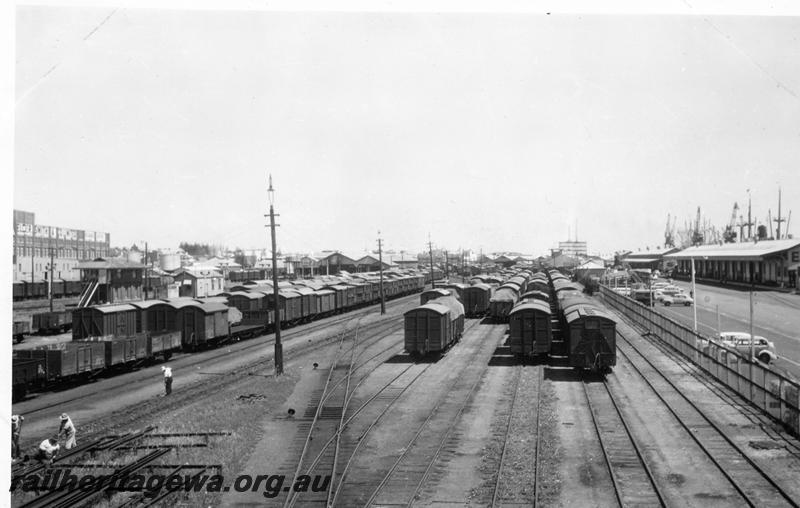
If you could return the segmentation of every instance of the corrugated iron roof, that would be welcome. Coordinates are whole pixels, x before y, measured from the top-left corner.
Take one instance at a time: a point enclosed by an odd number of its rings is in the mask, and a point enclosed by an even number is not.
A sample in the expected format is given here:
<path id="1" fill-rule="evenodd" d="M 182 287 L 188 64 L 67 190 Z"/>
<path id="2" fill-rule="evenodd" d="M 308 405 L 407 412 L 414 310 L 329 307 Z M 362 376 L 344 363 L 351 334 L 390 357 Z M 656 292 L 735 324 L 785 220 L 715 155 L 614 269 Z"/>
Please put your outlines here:
<path id="1" fill-rule="evenodd" d="M 689 259 L 693 258 L 698 259 L 706 258 L 745 259 L 752 259 L 779 253 L 800 246 L 800 239 L 786 239 L 784 240 L 768 240 L 757 242 L 753 242 L 731 243 L 719 245 L 705 245 L 690 247 L 678 252 L 665 255 L 664 258 L 679 259 Z"/>

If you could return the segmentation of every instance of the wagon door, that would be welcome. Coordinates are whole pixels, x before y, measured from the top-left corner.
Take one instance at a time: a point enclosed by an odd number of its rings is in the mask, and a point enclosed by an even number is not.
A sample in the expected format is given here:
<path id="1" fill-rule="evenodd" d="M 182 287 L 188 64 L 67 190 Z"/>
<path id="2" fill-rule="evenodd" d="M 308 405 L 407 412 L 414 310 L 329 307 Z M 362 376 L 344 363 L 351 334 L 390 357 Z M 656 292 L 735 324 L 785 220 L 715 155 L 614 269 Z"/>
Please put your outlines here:
<path id="1" fill-rule="evenodd" d="M 92 370 L 92 352 L 93 352 L 91 347 L 82 347 L 77 350 L 76 358 L 77 362 L 77 372 L 86 372 Z"/>
<path id="2" fill-rule="evenodd" d="M 192 345 L 197 345 L 197 340 L 195 322 L 195 313 L 187 310 L 183 314 L 183 334 L 185 343 Z"/>

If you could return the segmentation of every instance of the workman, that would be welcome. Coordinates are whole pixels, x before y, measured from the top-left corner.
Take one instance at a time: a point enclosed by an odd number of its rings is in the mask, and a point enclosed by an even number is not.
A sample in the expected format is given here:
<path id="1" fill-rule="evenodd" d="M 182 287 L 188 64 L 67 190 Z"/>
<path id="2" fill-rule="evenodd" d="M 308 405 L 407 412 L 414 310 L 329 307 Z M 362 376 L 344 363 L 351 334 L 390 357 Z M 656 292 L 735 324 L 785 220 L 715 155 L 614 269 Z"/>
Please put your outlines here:
<path id="1" fill-rule="evenodd" d="M 57 440 L 52 438 L 44 440 L 39 446 L 37 453 L 35 457 L 38 461 L 47 465 L 51 464 L 58 454 L 60 450 L 60 446 Z"/>
<path id="2" fill-rule="evenodd" d="M 171 368 L 168 366 L 162 366 L 161 368 L 163 372 L 164 380 L 165 392 L 165 396 L 170 395 L 172 390 L 172 381 L 173 381 Z"/>
<path id="3" fill-rule="evenodd" d="M 60 416 L 61 423 L 58 435 L 59 439 L 62 434 L 64 434 L 66 440 L 64 448 L 68 450 L 76 446 L 76 430 L 74 425 L 70 417 L 65 413 Z"/>
<path id="4" fill-rule="evenodd" d="M 12 415 L 11 420 L 11 426 L 12 448 L 11 446 L 12 459 L 15 461 L 20 458 L 20 447 L 19 443 L 22 424 L 24 417 L 20 415 Z"/>

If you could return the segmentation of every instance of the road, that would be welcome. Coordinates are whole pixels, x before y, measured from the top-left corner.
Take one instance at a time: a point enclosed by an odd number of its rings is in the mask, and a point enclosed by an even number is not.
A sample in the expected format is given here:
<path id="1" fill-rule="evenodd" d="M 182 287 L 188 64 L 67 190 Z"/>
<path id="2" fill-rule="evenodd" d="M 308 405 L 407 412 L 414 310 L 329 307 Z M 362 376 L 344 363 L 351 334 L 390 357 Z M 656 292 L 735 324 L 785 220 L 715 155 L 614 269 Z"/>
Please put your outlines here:
<path id="1" fill-rule="evenodd" d="M 776 369 L 800 380 L 800 319 L 800 295 L 768 291 L 755 291 L 753 295 L 753 333 L 767 338 L 774 343 L 779 358 L 775 363 Z M 749 332 L 749 292 L 738 289 L 732 289 L 696 284 L 696 292 L 698 331 L 704 335 L 715 336 L 719 330 Z M 658 303 L 656 310 L 690 327 L 693 326 L 693 307 L 676 306 L 666 307 Z M 691 289 L 691 283 L 678 281 L 674 283 L 688 293 Z"/>

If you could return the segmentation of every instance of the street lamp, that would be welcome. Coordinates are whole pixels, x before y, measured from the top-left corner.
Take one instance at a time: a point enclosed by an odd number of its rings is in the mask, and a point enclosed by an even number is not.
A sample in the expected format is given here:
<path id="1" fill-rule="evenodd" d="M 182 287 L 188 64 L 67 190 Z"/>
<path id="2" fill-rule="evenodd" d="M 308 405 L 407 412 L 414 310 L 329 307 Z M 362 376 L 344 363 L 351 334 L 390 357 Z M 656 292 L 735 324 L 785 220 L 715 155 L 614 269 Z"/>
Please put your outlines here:
<path id="1" fill-rule="evenodd" d="M 272 184 L 272 179 L 270 174 L 269 179 L 268 197 L 270 205 L 270 211 L 269 215 L 270 219 L 271 238 L 272 252 L 272 271 L 273 289 L 274 311 L 275 333 L 274 355 L 275 369 L 276 376 L 283 374 L 283 360 L 281 338 L 280 339 L 281 322 L 279 308 L 279 292 L 277 270 L 276 238 L 275 231 L 274 196 L 274 190 Z"/>
<path id="2" fill-rule="evenodd" d="M 697 298 L 696 294 L 695 271 L 695 260 L 693 256 L 691 259 L 691 272 L 692 294 L 692 298 L 695 300 L 692 302 L 693 312 L 693 331 L 697 334 Z"/>

